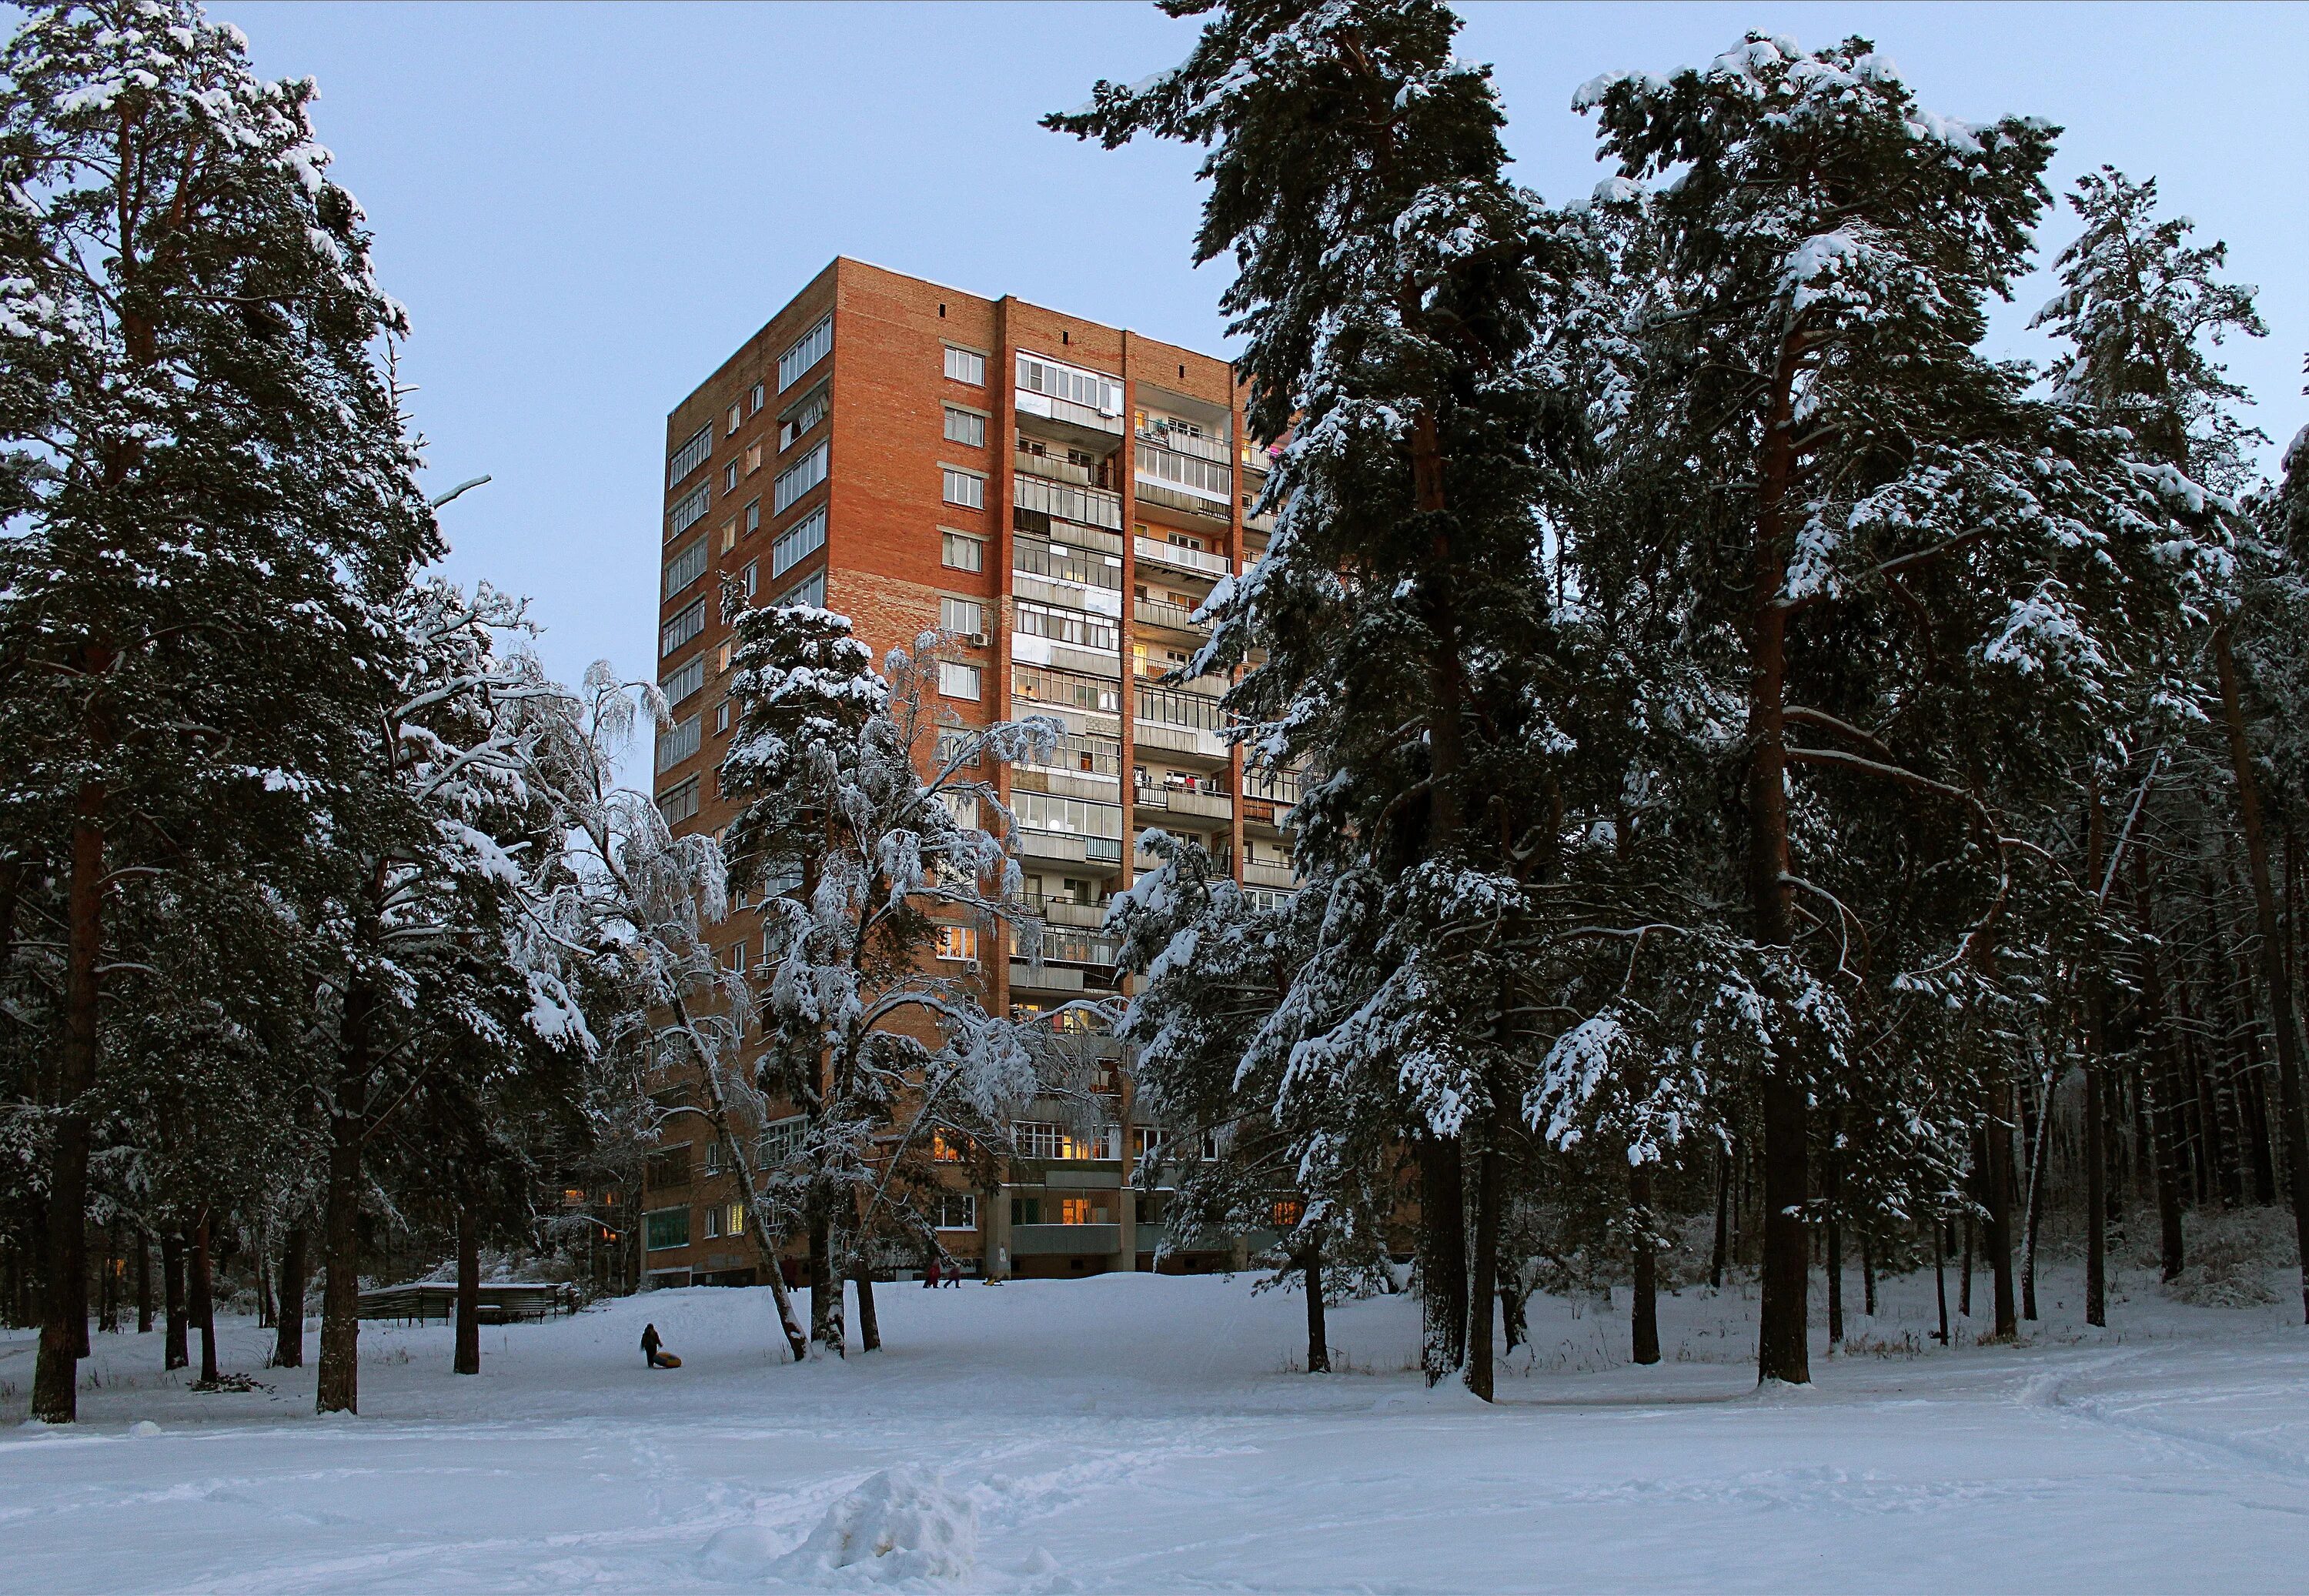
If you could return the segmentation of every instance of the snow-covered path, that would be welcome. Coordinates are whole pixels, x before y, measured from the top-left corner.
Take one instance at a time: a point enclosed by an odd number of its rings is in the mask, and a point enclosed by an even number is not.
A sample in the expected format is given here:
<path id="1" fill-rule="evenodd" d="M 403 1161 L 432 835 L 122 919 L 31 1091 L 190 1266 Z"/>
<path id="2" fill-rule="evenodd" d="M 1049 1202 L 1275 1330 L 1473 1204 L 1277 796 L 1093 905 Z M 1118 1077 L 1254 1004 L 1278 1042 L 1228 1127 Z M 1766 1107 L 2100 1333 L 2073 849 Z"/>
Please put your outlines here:
<path id="1" fill-rule="evenodd" d="M 990 1591 L 1500 1591 L 1574 1588 L 2260 1590 L 2298 1586 L 2309 1542 L 2309 1337 L 2283 1311 L 2175 1308 L 2146 1292 L 2116 1306 L 2117 1331 L 2084 1336 L 2055 1308 L 2034 1346 L 1909 1353 L 1930 1281 L 1898 1281 L 1872 1331 L 1889 1355 L 1816 1360 L 1812 1392 L 1760 1396 L 1748 1368 L 1748 1302 L 1695 1291 L 1663 1303 L 1668 1363 L 1646 1371 L 1624 1364 L 1625 1323 L 1587 1304 L 1534 1301 L 1535 1356 L 1515 1355 L 1496 1410 L 1418 1383 L 1414 1305 L 1395 1298 L 1335 1309 L 1331 1340 L 1354 1371 L 1316 1379 L 1289 1371 L 1304 1324 L 1300 1299 L 1218 1279 L 1111 1278 L 881 1293 L 887 1350 L 843 1364 L 783 1365 L 763 1292 L 698 1290 L 627 1299 L 554 1324 L 485 1331 L 482 1376 L 450 1376 L 448 1332 L 364 1327 L 363 1418 L 322 1421 L 310 1415 L 311 1371 L 263 1371 L 254 1327 L 228 1329 L 228 1360 L 275 1389 L 203 1396 L 158 1376 L 158 1337 L 101 1337 L 78 1429 L 21 1427 L 32 1347 L 23 1332 L 0 1342 L 0 1589 L 30 1592 L 347 1592 L 721 1589 L 699 1555 L 717 1530 L 756 1523 L 779 1549 L 798 1542 L 862 1478 L 900 1463 L 938 1471 L 979 1512 L 978 1563 L 953 1588 Z M 634 1343 L 650 1318 L 687 1367 L 646 1372 Z"/>

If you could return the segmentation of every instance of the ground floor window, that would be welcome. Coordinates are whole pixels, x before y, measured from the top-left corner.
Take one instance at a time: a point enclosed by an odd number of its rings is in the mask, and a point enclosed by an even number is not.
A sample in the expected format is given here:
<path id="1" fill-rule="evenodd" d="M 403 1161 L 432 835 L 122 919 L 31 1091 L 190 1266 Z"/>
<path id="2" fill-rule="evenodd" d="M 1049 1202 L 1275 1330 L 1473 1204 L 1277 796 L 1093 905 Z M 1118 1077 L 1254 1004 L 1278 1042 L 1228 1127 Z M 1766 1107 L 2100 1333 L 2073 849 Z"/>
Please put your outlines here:
<path id="1" fill-rule="evenodd" d="M 688 1246 L 690 1239 L 690 1215 L 688 1206 L 655 1210 L 645 1216 L 645 1245 L 650 1251 Z"/>

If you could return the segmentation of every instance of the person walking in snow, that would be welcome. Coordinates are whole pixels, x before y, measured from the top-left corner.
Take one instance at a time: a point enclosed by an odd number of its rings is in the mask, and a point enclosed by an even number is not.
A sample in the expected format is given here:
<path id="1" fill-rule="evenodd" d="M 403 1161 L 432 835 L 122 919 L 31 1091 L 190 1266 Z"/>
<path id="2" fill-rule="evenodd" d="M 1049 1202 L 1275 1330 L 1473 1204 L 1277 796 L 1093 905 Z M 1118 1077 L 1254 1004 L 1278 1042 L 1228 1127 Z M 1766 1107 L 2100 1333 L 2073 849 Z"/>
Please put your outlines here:
<path id="1" fill-rule="evenodd" d="M 934 1250 L 928 1258 L 924 1272 L 924 1289 L 935 1290 L 939 1286 L 941 1279 L 941 1266 L 938 1255 Z"/>
<path id="2" fill-rule="evenodd" d="M 645 1324 L 640 1342 L 640 1346 L 644 1354 L 647 1367 L 654 1368 L 660 1366 L 660 1350 L 663 1342 L 653 1322 Z"/>

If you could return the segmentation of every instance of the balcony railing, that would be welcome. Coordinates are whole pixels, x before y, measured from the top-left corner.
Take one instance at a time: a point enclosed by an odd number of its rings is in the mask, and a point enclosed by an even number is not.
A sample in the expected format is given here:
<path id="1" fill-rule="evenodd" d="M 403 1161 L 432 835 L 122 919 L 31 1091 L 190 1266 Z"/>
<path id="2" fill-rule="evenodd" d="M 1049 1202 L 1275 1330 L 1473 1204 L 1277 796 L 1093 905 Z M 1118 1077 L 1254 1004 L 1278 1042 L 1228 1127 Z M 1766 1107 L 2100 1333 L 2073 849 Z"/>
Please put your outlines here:
<path id="1" fill-rule="evenodd" d="M 1232 818 L 1233 806 L 1231 797 L 1224 793 L 1170 788 L 1151 784 L 1135 789 L 1133 800 L 1140 808 L 1163 810 L 1177 815 L 1225 821 Z"/>
<path id="2" fill-rule="evenodd" d="M 1188 608 L 1162 600 L 1134 600 L 1133 617 L 1137 623 L 1201 635 L 1207 634 L 1207 627 L 1192 620 L 1193 611 Z"/>
<path id="3" fill-rule="evenodd" d="M 1227 440 L 1197 436 L 1180 429 L 1157 424 L 1138 427 L 1135 433 L 1137 440 L 1226 467 L 1232 467 L 1235 453 Z"/>
<path id="4" fill-rule="evenodd" d="M 1230 563 L 1223 555 L 1140 536 L 1134 539 L 1134 550 L 1137 558 L 1212 577 L 1231 574 Z"/>
<path id="5" fill-rule="evenodd" d="M 1013 477 L 1014 507 L 1041 513 L 1054 518 L 1120 531 L 1122 526 L 1120 495 L 1093 487 L 1079 486 L 1018 473 Z"/>
<path id="6" fill-rule="evenodd" d="M 1079 464 L 1062 457 L 1018 449 L 1013 453 L 1016 469 L 1020 472 L 1051 480 L 1098 488 L 1108 487 L 1104 471 Z"/>
<path id="7" fill-rule="evenodd" d="M 1203 497 L 1150 481 L 1142 471 L 1135 480 L 1134 491 L 1138 502 L 1162 505 L 1173 512 L 1207 520 L 1221 526 L 1230 521 L 1229 505 L 1224 500 Z"/>
<path id="8" fill-rule="evenodd" d="M 1298 884 L 1293 867 L 1263 863 L 1245 863 L 1243 879 L 1247 884 L 1273 888 L 1292 889 Z"/>
<path id="9" fill-rule="evenodd" d="M 1140 748 L 1161 751 L 1166 754 L 1223 761 L 1229 759 L 1232 748 L 1216 731 L 1169 725 L 1140 718 L 1134 722 L 1134 740 Z"/>
<path id="10" fill-rule="evenodd" d="M 1024 902 L 1049 925 L 1096 931 L 1103 926 L 1106 911 L 1105 903 L 1082 903 L 1072 899 L 1029 893 L 1024 895 Z"/>
<path id="11" fill-rule="evenodd" d="M 1121 580 L 1120 563 L 1117 557 L 1036 540 L 1022 535 L 1013 539 L 1015 570 L 1048 580 L 1119 590 Z"/>

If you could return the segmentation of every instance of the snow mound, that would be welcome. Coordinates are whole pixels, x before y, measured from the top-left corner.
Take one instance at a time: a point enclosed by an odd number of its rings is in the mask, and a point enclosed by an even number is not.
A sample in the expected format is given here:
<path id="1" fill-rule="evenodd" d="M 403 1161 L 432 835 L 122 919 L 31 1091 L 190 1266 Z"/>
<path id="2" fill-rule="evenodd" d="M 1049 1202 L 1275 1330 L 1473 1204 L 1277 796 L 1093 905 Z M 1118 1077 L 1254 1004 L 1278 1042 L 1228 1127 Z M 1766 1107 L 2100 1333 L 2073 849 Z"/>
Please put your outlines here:
<path id="1" fill-rule="evenodd" d="M 130 1436 L 140 1438 L 156 1436 L 162 1433 L 161 1427 L 154 1421 L 147 1419 L 138 1421 L 132 1425 L 128 1432 Z"/>
<path id="2" fill-rule="evenodd" d="M 941 1476 L 903 1467 L 873 1474 L 834 1504 L 806 1540 L 784 1556 L 778 1556 L 778 1535 L 761 1524 L 736 1525 L 715 1533 L 700 1554 L 701 1569 L 711 1577 L 726 1581 L 758 1581 L 765 1576 L 812 1588 L 898 1583 L 959 1578 L 976 1566 L 978 1528 L 975 1505 L 970 1499 L 947 1488 Z"/>

